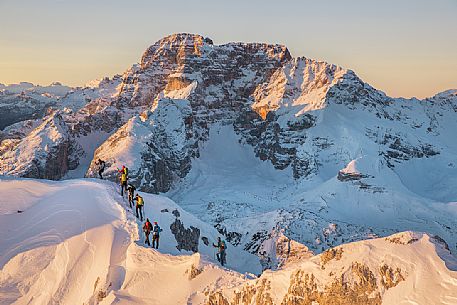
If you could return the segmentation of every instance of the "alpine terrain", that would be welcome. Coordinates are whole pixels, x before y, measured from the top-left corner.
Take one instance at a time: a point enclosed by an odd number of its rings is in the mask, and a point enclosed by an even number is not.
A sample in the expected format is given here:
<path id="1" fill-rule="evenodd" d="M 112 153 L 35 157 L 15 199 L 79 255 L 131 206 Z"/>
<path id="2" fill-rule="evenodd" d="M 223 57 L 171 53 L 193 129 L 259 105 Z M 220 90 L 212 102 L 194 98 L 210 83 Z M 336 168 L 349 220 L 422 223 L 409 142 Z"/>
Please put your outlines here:
<path id="1" fill-rule="evenodd" d="M 149 46 L 138 63 L 120 75 L 105 78 L 78 88 L 55 83 L 45 87 L 31 84 L 0 85 L 0 304 L 217 304 L 224 305 L 259 304 L 457 304 L 457 219 L 457 88 L 422 100 L 390 97 L 361 80 L 353 70 L 303 57 L 293 58 L 285 46 L 260 43 L 231 43 L 215 46 L 210 38 L 185 33 L 170 35 Z M 134 185 L 144 200 L 144 216 L 162 227 L 159 250 L 144 245 L 143 222 L 135 216 L 136 211 L 120 193 L 119 176 L 122 165 L 128 167 L 128 183 Z M 226 241 L 226 266 L 220 266 L 216 255 L 217 236 Z M 100 160 L 104 161 L 103 179 L 99 180 Z"/>

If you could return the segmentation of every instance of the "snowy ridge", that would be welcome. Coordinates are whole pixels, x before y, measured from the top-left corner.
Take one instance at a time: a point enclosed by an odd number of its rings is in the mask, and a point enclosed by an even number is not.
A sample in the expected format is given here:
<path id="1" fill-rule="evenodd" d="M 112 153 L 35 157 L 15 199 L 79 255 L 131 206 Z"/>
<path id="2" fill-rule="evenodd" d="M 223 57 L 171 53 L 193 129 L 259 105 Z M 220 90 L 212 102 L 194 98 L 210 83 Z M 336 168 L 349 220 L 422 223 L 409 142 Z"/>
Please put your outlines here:
<path id="1" fill-rule="evenodd" d="M 143 248 L 143 240 L 131 211 L 126 204 L 126 200 L 117 195 L 113 184 L 87 180 L 77 180 L 62 182 L 43 182 L 35 180 L 0 180 L 1 194 L 17 194 L 0 202 L 2 236 L 0 243 L 0 304 L 24 304 L 32 301 L 39 304 L 56 301 L 61 304 L 85 303 L 90 304 L 110 304 L 116 300 L 127 302 L 133 297 L 135 304 L 164 303 L 168 304 L 184 302 L 203 286 L 207 286 L 219 278 L 231 278 L 241 280 L 244 276 L 222 270 L 208 263 L 215 261 L 213 248 L 209 242 L 215 242 L 217 234 L 215 230 L 182 210 L 167 198 L 145 194 L 145 215 L 153 221 L 158 221 L 164 230 L 161 239 L 160 252 L 150 249 Z M 229 267 L 237 270 L 259 272 L 260 267 L 255 256 L 238 251 L 229 245 L 231 260 Z M 170 226 L 178 221 L 186 229 L 194 227 L 199 233 L 195 241 L 198 248 L 193 251 L 179 248 L 180 236 L 187 231 L 172 233 Z M 142 288 L 150 280 L 157 281 L 157 289 L 161 284 L 168 285 L 172 282 L 182 283 L 180 292 L 168 295 L 158 294 L 156 290 L 149 293 Z M 190 282 L 195 271 L 206 274 L 204 281 Z M 15 210 L 21 207 L 21 214 Z M 200 252 L 190 256 L 195 251 Z"/>
<path id="2" fill-rule="evenodd" d="M 328 305 L 337 300 L 351 300 L 351 304 L 396 304 L 407 301 L 423 304 L 453 304 L 456 298 L 457 274 L 457 262 L 440 238 L 421 233 L 405 232 L 386 237 L 343 245 L 316 256 L 305 255 L 275 271 L 266 271 L 258 278 L 250 274 L 242 274 L 215 266 L 212 246 L 204 241 L 213 242 L 218 234 L 212 227 L 196 219 L 167 198 L 144 193 L 146 217 L 158 221 L 164 230 L 161 237 L 159 251 L 144 247 L 143 238 L 139 233 L 139 226 L 123 198 L 118 195 L 112 183 L 86 179 L 58 182 L 47 182 L 29 179 L 25 180 L 1 179 L 0 190 L 5 195 L 17 194 L 0 200 L 0 304 L 41 304 L 46 303 L 79 304 L 229 304 L 305 304 L 313 301 Z M 229 267 L 237 270 L 259 272 L 256 257 L 229 245 L 227 252 Z M 198 232 L 198 253 L 181 249 L 179 236 L 189 229 Z M 175 235 L 172 231 L 177 222 L 183 224 L 184 231 Z M 155 282 L 154 289 L 145 289 L 151 282 Z M 21 214 L 15 211 L 20 206 Z"/>

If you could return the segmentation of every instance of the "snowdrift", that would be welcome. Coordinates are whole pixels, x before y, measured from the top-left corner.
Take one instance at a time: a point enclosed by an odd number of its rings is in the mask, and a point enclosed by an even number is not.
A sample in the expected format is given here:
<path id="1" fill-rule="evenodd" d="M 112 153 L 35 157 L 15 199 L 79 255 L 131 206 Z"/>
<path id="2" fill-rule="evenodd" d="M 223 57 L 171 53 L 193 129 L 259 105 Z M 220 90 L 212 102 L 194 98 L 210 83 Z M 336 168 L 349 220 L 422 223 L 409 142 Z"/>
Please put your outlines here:
<path id="1" fill-rule="evenodd" d="M 214 250 L 211 244 L 218 236 L 214 228 L 201 222 L 179 208 L 170 200 L 163 197 L 145 194 L 145 216 L 159 223 L 164 230 L 159 251 L 143 248 L 144 237 L 139 235 L 137 223 L 125 199 L 119 196 L 113 183 L 88 179 L 60 182 L 2 179 L 0 183 L 0 256 L 0 304 L 96 304 L 106 298 L 105 302 L 119 302 L 143 304 L 182 304 L 201 286 L 206 286 L 222 277 L 240 279 L 244 276 L 235 272 L 226 271 L 211 264 L 214 260 Z M 229 258 L 228 267 L 243 272 L 249 271 L 259 273 L 261 269 L 256 256 L 229 246 Z M 178 229 L 175 236 L 191 238 L 186 233 L 199 231 L 193 249 L 181 239 L 175 237 L 169 228 L 173 222 Z M 203 280 L 189 282 L 189 278 L 202 271 L 206 274 Z M 207 246 L 202 240 L 208 240 Z"/>
<path id="2" fill-rule="evenodd" d="M 171 200 L 161 196 L 144 194 L 146 217 L 158 221 L 164 230 L 159 251 L 144 247 L 137 222 L 124 198 L 118 195 L 117 187 L 109 182 L 90 179 L 71 180 L 60 182 L 2 179 L 0 185 L 0 304 L 230 304 L 305 304 L 316 302 L 323 304 L 345 300 L 353 304 L 399 304 L 403 302 L 415 302 L 419 304 L 455 304 L 457 297 L 457 265 L 457 261 L 440 238 L 422 233 L 405 232 L 387 237 L 347 244 L 328 250 L 317 256 L 306 255 L 286 265 L 278 271 L 266 271 L 258 278 L 246 271 L 259 272 L 260 266 L 255 256 L 231 246 L 228 249 L 228 270 L 214 264 L 212 244 L 206 245 L 203 240 L 214 241 L 217 236 L 215 229 L 182 210 Z M 196 229 L 199 233 L 196 244 L 189 243 Z M 179 234 L 173 233 L 172 226 L 181 228 Z M 194 250 L 187 247 L 198 246 L 198 253 Z M 176 236 L 186 236 L 186 242 Z"/>

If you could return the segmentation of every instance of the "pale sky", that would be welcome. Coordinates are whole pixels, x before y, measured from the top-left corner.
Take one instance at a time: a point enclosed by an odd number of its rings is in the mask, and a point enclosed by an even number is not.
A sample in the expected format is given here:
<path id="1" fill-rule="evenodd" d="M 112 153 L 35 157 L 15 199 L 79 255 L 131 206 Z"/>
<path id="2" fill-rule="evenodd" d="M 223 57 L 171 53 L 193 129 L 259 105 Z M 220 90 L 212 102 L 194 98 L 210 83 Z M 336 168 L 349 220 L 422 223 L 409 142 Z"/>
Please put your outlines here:
<path id="1" fill-rule="evenodd" d="M 217 44 L 234 41 L 279 43 L 287 46 L 293 55 L 322 60 L 352 69 L 366 82 L 394 97 L 427 97 L 444 90 L 457 87 L 457 0 L 323 0 L 319 1 L 303 0 L 277 1 L 261 0 L 204 0 L 168 1 L 138 0 L 132 1 L 100 0 L 0 0 L 0 83 L 14 83 L 26 81 L 44 85 L 57 81 L 73 86 L 82 85 L 93 79 L 121 73 L 134 63 L 138 62 L 143 52 L 147 47 L 166 35 L 179 32 L 197 33 L 209 37 Z"/>

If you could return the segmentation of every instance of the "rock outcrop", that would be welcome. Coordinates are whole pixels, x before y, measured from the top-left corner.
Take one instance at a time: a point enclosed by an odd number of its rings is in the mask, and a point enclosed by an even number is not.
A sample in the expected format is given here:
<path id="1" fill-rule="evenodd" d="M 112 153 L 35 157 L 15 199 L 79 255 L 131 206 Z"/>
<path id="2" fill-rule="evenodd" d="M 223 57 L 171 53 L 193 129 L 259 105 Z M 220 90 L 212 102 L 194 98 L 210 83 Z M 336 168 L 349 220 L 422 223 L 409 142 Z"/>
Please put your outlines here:
<path id="1" fill-rule="evenodd" d="M 206 304 L 217 305 L 223 304 L 236 305 L 268 304 L 273 305 L 297 305 L 324 304 L 328 305 L 341 304 L 367 304 L 378 305 L 386 303 L 394 304 L 408 295 L 417 301 L 422 302 L 437 297 L 438 299 L 442 296 L 417 296 L 419 287 L 427 287 L 429 280 L 419 275 L 422 271 L 427 269 L 427 259 L 440 259 L 437 254 L 442 250 L 441 246 L 425 260 L 421 259 L 413 264 L 409 263 L 408 259 L 418 254 L 416 249 L 420 248 L 424 251 L 431 250 L 428 246 L 434 243 L 430 236 L 424 235 L 420 236 L 410 232 L 404 232 L 390 238 L 421 238 L 419 244 L 391 244 L 386 240 L 380 239 L 363 243 L 370 248 L 369 254 L 361 251 L 362 243 L 358 244 L 346 245 L 339 249 L 328 251 L 333 255 L 323 254 L 310 258 L 283 270 L 264 273 L 257 279 L 249 281 L 234 287 L 216 288 L 207 293 Z M 398 255 L 404 260 L 385 262 L 385 257 L 379 257 L 380 252 L 393 251 L 393 247 L 400 251 Z M 318 261 L 326 261 L 326 268 L 319 268 Z M 281 283 L 288 274 L 289 280 L 285 287 Z M 440 275 L 434 273 L 433 278 Z M 397 287 L 401 283 L 403 288 Z M 411 292 L 416 296 L 412 297 Z"/>
<path id="2" fill-rule="evenodd" d="M 14 142 L 7 142 L 5 146 L 2 141 L 0 160 L 0 174 L 27 177 L 31 177 L 56 180 L 62 178 L 68 170 L 76 168 L 78 164 L 78 155 L 81 151 L 80 146 L 71 138 L 69 129 L 64 120 L 61 112 L 56 111 L 43 120 L 41 124 L 22 139 Z"/>
<path id="3" fill-rule="evenodd" d="M 200 235 L 200 231 L 197 227 L 190 226 L 190 228 L 185 228 L 181 220 L 177 217 L 173 223 L 170 226 L 171 233 L 174 235 L 177 242 L 177 246 L 176 247 L 179 251 L 183 250 L 187 251 L 198 252 L 198 248 Z"/>

